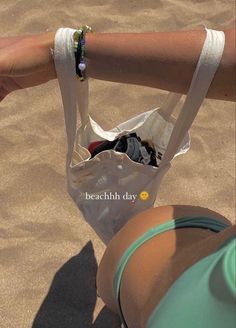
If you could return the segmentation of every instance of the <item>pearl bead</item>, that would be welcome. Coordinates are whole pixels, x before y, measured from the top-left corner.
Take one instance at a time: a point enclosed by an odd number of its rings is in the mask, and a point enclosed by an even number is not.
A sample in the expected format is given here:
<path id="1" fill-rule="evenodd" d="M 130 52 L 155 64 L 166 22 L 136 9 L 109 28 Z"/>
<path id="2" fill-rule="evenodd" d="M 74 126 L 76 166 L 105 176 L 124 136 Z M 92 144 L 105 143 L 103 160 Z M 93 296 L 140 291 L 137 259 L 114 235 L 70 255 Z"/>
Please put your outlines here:
<path id="1" fill-rule="evenodd" d="M 79 66 L 80 71 L 84 71 L 86 67 L 86 64 L 84 63 L 80 63 Z"/>

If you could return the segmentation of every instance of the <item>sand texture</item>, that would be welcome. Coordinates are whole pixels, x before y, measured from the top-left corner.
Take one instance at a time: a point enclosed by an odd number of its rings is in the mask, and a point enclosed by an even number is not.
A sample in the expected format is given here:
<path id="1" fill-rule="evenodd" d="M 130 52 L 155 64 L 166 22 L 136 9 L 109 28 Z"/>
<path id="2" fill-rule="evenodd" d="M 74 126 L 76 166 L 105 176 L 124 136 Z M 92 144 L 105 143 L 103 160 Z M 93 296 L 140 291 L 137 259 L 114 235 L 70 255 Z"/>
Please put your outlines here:
<path id="1" fill-rule="evenodd" d="M 119 327 L 117 319 L 104 309 L 101 300 L 97 299 L 94 281 L 98 264 L 104 251 L 104 245 L 84 221 L 79 211 L 66 192 L 65 167 L 66 142 L 62 104 L 57 81 L 52 81 L 44 85 L 15 92 L 0 103 L 0 296 L 0 328 L 90 328 L 94 327 L 115 328 Z M 130 1 L 120 0 L 103 1 L 99 0 L 0 0 L 0 25 L 2 36 L 9 36 L 38 33 L 63 27 L 76 27 L 82 24 L 89 24 L 98 32 L 131 32 L 158 31 L 194 29 L 204 23 L 210 28 L 221 29 L 234 26 L 234 0 L 134 0 Z M 191 130 L 192 145 L 189 153 L 174 160 L 172 168 L 164 179 L 156 204 L 190 204 L 203 206 L 219 212 L 234 222 L 235 218 L 234 204 L 235 196 L 235 104 L 231 102 L 205 100 Z M 105 128 L 110 128 L 139 113 L 156 107 L 162 103 L 166 92 L 145 87 L 118 84 L 91 80 L 90 110 L 93 117 Z"/>

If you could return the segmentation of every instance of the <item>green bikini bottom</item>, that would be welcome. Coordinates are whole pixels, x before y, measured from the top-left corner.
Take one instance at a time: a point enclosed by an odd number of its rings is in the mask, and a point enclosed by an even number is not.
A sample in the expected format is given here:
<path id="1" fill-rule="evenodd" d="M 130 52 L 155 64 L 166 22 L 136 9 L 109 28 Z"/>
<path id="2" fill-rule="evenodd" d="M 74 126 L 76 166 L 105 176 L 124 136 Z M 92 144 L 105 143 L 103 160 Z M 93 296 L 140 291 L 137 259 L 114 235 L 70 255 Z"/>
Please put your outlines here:
<path id="1" fill-rule="evenodd" d="M 231 238 L 214 253 L 200 260 L 182 274 L 170 288 L 164 297 L 159 303 L 150 316 L 147 323 L 146 328 L 234 328 L 236 321 L 235 307 L 236 303 L 236 287 L 235 260 L 236 238 Z M 120 289 L 123 273 L 130 258 L 139 247 L 147 241 L 156 236 L 166 231 L 182 228 L 199 228 L 208 229 L 218 233 L 229 226 L 221 221 L 206 217 L 185 217 L 168 221 L 149 230 L 140 237 L 125 251 L 118 264 L 114 278 L 114 291 L 119 309 L 121 319 L 124 327 L 128 328 L 123 315 L 120 302 Z"/>

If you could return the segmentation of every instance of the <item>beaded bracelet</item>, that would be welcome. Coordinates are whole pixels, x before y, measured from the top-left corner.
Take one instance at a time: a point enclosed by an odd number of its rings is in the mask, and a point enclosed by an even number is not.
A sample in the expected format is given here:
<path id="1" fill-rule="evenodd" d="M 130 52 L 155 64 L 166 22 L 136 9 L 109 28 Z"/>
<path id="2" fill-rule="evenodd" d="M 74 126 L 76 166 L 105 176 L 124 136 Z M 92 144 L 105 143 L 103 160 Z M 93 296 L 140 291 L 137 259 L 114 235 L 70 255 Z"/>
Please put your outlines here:
<path id="1" fill-rule="evenodd" d="M 84 81 L 85 79 L 85 71 L 86 67 L 85 60 L 85 34 L 88 32 L 92 32 L 92 28 L 90 26 L 86 25 L 84 26 L 83 26 L 76 31 L 75 32 L 73 37 L 74 41 L 74 51 L 75 57 L 76 73 L 81 81 Z"/>

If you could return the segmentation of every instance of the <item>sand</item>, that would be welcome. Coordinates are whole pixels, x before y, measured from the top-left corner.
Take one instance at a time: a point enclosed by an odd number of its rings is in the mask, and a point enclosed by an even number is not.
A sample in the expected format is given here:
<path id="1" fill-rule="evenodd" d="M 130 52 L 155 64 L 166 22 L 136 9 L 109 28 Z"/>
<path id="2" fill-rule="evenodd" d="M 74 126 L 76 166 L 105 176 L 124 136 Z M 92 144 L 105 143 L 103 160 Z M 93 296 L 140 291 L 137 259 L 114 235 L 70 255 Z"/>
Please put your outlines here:
<path id="1" fill-rule="evenodd" d="M 94 280 L 98 264 L 104 251 L 104 245 L 84 221 L 78 210 L 66 192 L 65 177 L 65 159 L 66 147 L 62 105 L 57 82 L 53 81 L 44 85 L 17 92 L 7 97 L 0 105 L 0 170 L 1 174 L 0 187 L 0 328 L 63 328 L 118 327 L 118 320 L 103 308 L 101 300 L 97 299 Z M 185 1 L 171 0 L 104 1 L 98 0 L 83 0 L 77 1 L 67 0 L 1 0 L 0 9 L 0 25 L 2 36 L 37 33 L 56 29 L 61 26 L 75 27 L 82 24 L 89 24 L 98 32 L 126 32 L 161 31 L 181 29 L 193 29 L 202 24 L 218 29 L 234 26 L 234 0 Z M 192 142 L 191 150 L 185 155 L 174 160 L 172 169 L 168 172 L 160 191 L 157 204 L 190 204 L 203 206 L 219 212 L 234 222 L 235 218 L 234 204 L 235 150 L 235 103 L 212 100 L 205 100 L 191 130 Z M 154 108 L 162 102 L 167 92 L 138 86 L 126 85 L 91 80 L 91 112 L 93 117 L 106 128 L 110 128 L 142 111 Z"/>

